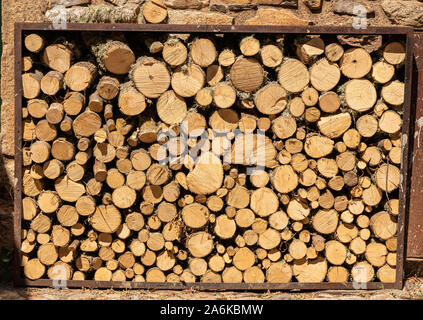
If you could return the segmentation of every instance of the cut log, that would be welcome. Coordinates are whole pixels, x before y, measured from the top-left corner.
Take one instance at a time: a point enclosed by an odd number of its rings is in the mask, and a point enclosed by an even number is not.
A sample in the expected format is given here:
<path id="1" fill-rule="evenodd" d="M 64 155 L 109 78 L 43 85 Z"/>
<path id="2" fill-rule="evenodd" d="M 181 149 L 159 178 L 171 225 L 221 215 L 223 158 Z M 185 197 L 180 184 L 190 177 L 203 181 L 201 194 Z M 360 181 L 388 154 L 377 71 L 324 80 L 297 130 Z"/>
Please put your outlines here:
<path id="1" fill-rule="evenodd" d="M 376 274 L 378 279 L 382 282 L 388 282 L 394 283 L 396 279 L 396 268 L 388 265 L 385 265 L 378 269 L 378 270 Z"/>
<path id="2" fill-rule="evenodd" d="M 195 96 L 200 89 L 204 86 L 206 78 L 204 71 L 197 65 L 193 64 L 188 64 L 185 68 L 179 67 L 173 72 L 171 81 L 171 85 L 176 94 L 180 95 L 182 97 L 190 97 Z"/>
<path id="3" fill-rule="evenodd" d="M 339 220 L 337 211 L 333 209 L 322 209 L 317 212 L 313 217 L 312 222 L 313 228 L 318 232 L 322 234 L 330 234 L 335 232 L 338 225 Z"/>
<path id="4" fill-rule="evenodd" d="M 238 209 L 246 208 L 249 205 L 250 201 L 250 194 L 248 189 L 242 186 L 236 186 L 236 187 L 230 190 L 227 196 L 226 200 L 226 204 L 230 206 L 234 207 Z"/>
<path id="5" fill-rule="evenodd" d="M 45 115 L 48 122 L 52 124 L 58 124 L 63 120 L 64 114 L 64 108 L 62 104 L 58 103 L 52 103 L 49 107 Z"/>
<path id="6" fill-rule="evenodd" d="M 90 62 L 86 61 L 81 61 L 83 62 L 78 62 L 71 66 L 66 72 L 64 76 L 64 81 L 69 88 L 74 91 L 83 91 L 87 89 L 92 83 L 97 75 L 98 71 L 96 66 Z"/>
<path id="7" fill-rule="evenodd" d="M 135 56 L 132 50 L 125 42 L 123 35 L 119 33 L 114 34 L 109 38 L 105 35 L 99 35 L 88 32 L 83 35 L 83 39 L 85 43 L 96 58 L 99 66 L 102 69 L 118 75 L 125 74 L 129 72 L 131 66 L 135 61 Z"/>
<path id="8" fill-rule="evenodd" d="M 103 105 L 104 101 L 103 100 L 98 93 L 99 92 L 93 92 L 89 97 L 88 109 L 89 109 L 94 112 L 102 112 L 103 110 Z"/>
<path id="9" fill-rule="evenodd" d="M 73 122 L 73 130 L 76 136 L 83 137 L 88 137 L 94 134 L 102 125 L 102 121 L 100 117 L 97 113 L 87 110 L 77 116 Z"/>
<path id="10" fill-rule="evenodd" d="M 266 271 L 266 278 L 267 282 L 272 283 L 287 283 L 291 281 L 293 273 L 292 267 L 287 263 L 284 261 L 278 261 L 280 262 L 272 263 L 270 266 Z"/>
<path id="11" fill-rule="evenodd" d="M 380 243 L 375 242 L 371 242 L 373 243 L 368 244 L 366 248 L 365 256 L 367 261 L 373 266 L 378 267 L 380 267 L 384 265 L 386 261 L 386 256 L 388 252 L 385 245 Z"/>
<path id="12" fill-rule="evenodd" d="M 85 193 L 85 187 L 82 183 L 78 182 L 71 181 L 67 176 L 63 176 L 58 178 L 55 182 L 55 189 L 61 199 L 65 201 L 72 202 L 76 202 L 79 198 L 81 196 Z"/>
<path id="13" fill-rule="evenodd" d="M 204 88 L 197 92 L 197 93 L 195 97 L 195 101 L 201 106 L 206 107 L 204 106 L 208 106 L 212 103 L 213 99 L 211 92 L 212 91 L 208 88 Z"/>
<path id="14" fill-rule="evenodd" d="M 255 263 L 256 259 L 255 255 L 249 248 L 245 247 L 239 249 L 236 253 L 233 258 L 233 264 L 238 270 L 243 271 L 244 271 L 252 267 Z"/>
<path id="15" fill-rule="evenodd" d="M 235 233 L 236 229 L 236 224 L 234 220 L 229 218 L 228 217 L 228 216 L 224 214 L 217 217 L 214 229 L 215 234 L 221 238 L 222 239 L 229 239 L 233 237 Z"/>
<path id="16" fill-rule="evenodd" d="M 339 97 L 335 92 L 331 91 L 324 93 L 319 97 L 319 106 L 321 110 L 325 112 L 330 113 L 336 112 L 339 108 L 341 104 L 341 101 Z"/>
<path id="17" fill-rule="evenodd" d="M 371 206 L 375 206 L 379 204 L 382 199 L 382 193 L 380 189 L 372 183 L 371 186 L 363 191 L 362 196 L 363 201 L 366 205 Z"/>
<path id="18" fill-rule="evenodd" d="M 361 116 L 356 122 L 356 127 L 361 136 L 366 137 L 371 137 L 376 134 L 376 133 L 378 129 L 378 122 L 376 118 L 374 116 L 366 114 L 366 115 Z"/>
<path id="19" fill-rule="evenodd" d="M 167 9 L 165 4 L 160 0 L 150 0 L 143 6 L 142 13 L 144 17 L 147 22 L 156 24 L 162 22 L 166 19 L 167 15 Z"/>
<path id="20" fill-rule="evenodd" d="M 300 260 L 295 260 L 292 267 L 293 273 L 298 282 L 305 282 L 310 283 L 323 282 L 326 276 L 328 267 L 327 262 L 324 258 L 320 256 L 312 260 L 308 260 L 304 258 Z"/>
<path id="21" fill-rule="evenodd" d="M 401 106 L 404 102 L 405 87 L 404 83 L 397 80 L 395 80 L 383 86 L 381 91 L 381 95 L 384 101 L 389 104 L 396 106 Z"/>
<path id="22" fill-rule="evenodd" d="M 306 106 L 314 106 L 318 102 L 319 94 L 317 90 L 312 87 L 309 87 L 304 89 L 301 95 L 301 97 L 303 101 Z"/>
<path id="23" fill-rule="evenodd" d="M 372 216 L 370 219 L 370 227 L 373 232 L 375 236 L 383 240 L 387 240 L 395 235 L 397 231 L 397 223 L 394 217 L 389 214 L 388 212 L 384 211 L 380 211 Z"/>
<path id="24" fill-rule="evenodd" d="M 221 66 L 227 67 L 231 65 L 235 62 L 235 55 L 232 50 L 228 49 L 224 49 L 219 55 L 218 57 L 218 61 Z"/>
<path id="25" fill-rule="evenodd" d="M 395 68 L 391 64 L 381 61 L 374 63 L 372 70 L 372 79 L 378 83 L 383 84 L 384 84 L 390 81 L 393 77 L 395 73 Z"/>
<path id="26" fill-rule="evenodd" d="M 106 100 L 111 100 L 115 98 L 118 95 L 120 83 L 119 82 L 116 78 L 108 76 L 103 76 L 98 82 L 96 89 L 96 91 L 100 96 L 102 98 Z"/>
<path id="27" fill-rule="evenodd" d="M 241 91 L 248 92 L 252 92 L 258 89 L 262 84 L 264 80 L 264 73 L 263 69 L 260 64 L 256 59 L 252 58 L 239 58 L 232 66 L 230 72 L 230 77 L 231 81 L 235 88 Z"/>
<path id="28" fill-rule="evenodd" d="M 362 78 L 367 75 L 370 71 L 372 67 L 372 60 L 369 54 L 365 49 L 361 48 L 352 48 L 347 50 L 346 50 L 340 62 L 340 68 L 343 75 L 349 78 L 354 79 Z"/>
<path id="29" fill-rule="evenodd" d="M 293 117 L 285 115 L 282 115 L 274 120 L 272 126 L 272 130 L 276 135 L 277 137 L 281 139 L 285 139 L 290 137 L 296 132 L 297 126 L 295 119 Z"/>
<path id="30" fill-rule="evenodd" d="M 207 223 L 209 219 L 209 215 L 210 215 L 209 211 L 206 207 L 202 205 L 197 203 L 194 203 L 183 207 L 181 214 L 182 218 L 184 222 L 188 227 L 196 229 L 204 227 Z"/>
<path id="31" fill-rule="evenodd" d="M 32 99 L 38 97 L 40 93 L 41 89 L 41 82 L 43 75 L 41 72 L 37 71 L 34 73 L 24 73 L 22 76 L 22 82 L 23 96 L 28 99 Z"/>
<path id="32" fill-rule="evenodd" d="M 115 205 L 119 208 L 124 209 L 131 207 L 134 203 L 136 199 L 136 191 L 127 186 L 122 186 L 120 187 L 115 189 L 112 194 L 112 200 Z"/>
<path id="33" fill-rule="evenodd" d="M 44 50 L 41 56 L 41 61 L 50 68 L 63 74 L 71 67 L 71 62 L 73 58 L 73 50 L 68 46 L 64 44 L 60 43 L 55 43 L 47 46 Z"/>
<path id="34" fill-rule="evenodd" d="M 37 204 L 41 211 L 48 214 L 51 213 L 55 212 L 59 207 L 61 203 L 60 204 L 60 199 L 58 195 L 54 192 L 50 191 L 43 191 L 38 197 Z"/>
<path id="35" fill-rule="evenodd" d="M 386 110 L 382 115 L 379 120 L 379 127 L 383 132 L 390 133 L 395 133 L 401 130 L 402 124 L 402 120 L 399 114 L 392 110 Z"/>
<path id="36" fill-rule="evenodd" d="M 218 85 L 214 91 L 213 92 L 213 100 L 216 105 L 220 108 L 224 108 L 225 109 L 230 107 L 235 103 L 236 99 L 236 93 L 234 89 L 230 86 L 226 84 L 222 83 L 223 84 Z"/>
<path id="37" fill-rule="evenodd" d="M 189 251 L 192 256 L 198 258 L 202 258 L 210 254 L 212 251 L 214 247 L 212 238 L 210 234 L 206 232 L 198 232 L 190 235 L 187 240 L 186 245 Z"/>
<path id="38" fill-rule="evenodd" d="M 262 217 L 265 217 L 277 211 L 279 204 L 278 198 L 274 192 L 269 188 L 264 187 L 254 190 L 251 194 L 250 206 L 253 211 L 258 215 Z"/>
<path id="39" fill-rule="evenodd" d="M 352 109 L 358 112 L 363 112 L 367 111 L 373 107 L 376 102 L 377 96 L 376 90 L 373 84 L 369 80 L 363 79 L 354 79 L 347 82 L 345 89 L 345 99 L 348 106 Z"/>
<path id="40" fill-rule="evenodd" d="M 209 194 L 214 192 L 221 187 L 223 180 L 223 169 L 221 161 L 212 153 L 207 152 L 202 154 L 199 158 L 197 163 L 194 168 L 187 176 L 187 184 L 190 191 L 196 194 Z M 208 181 L 207 185 L 202 184 L 204 181 Z"/>
<path id="41" fill-rule="evenodd" d="M 347 269 L 341 266 L 335 266 L 329 268 L 327 276 L 327 280 L 330 282 L 341 283 L 347 282 L 349 277 L 349 273 Z"/>
<path id="42" fill-rule="evenodd" d="M 391 192 L 399 187 L 400 181 L 401 176 L 399 168 L 393 165 L 388 164 L 384 164 L 378 168 L 375 173 L 375 181 L 377 186 L 382 190 L 387 192 Z"/>
<path id="43" fill-rule="evenodd" d="M 174 67 L 181 65 L 186 61 L 188 55 L 188 51 L 184 44 L 180 41 L 176 39 L 171 39 L 165 43 L 162 52 L 163 59 L 171 66 Z"/>
<path id="44" fill-rule="evenodd" d="M 336 43 L 330 43 L 332 44 L 328 44 L 325 48 L 325 54 L 328 60 L 332 62 L 336 62 L 340 60 L 342 57 L 344 53 L 344 49 L 343 48 L 340 44 Z"/>
<path id="45" fill-rule="evenodd" d="M 330 138 L 337 138 L 341 136 L 351 125 L 352 121 L 351 117 L 349 113 L 340 113 L 332 116 L 321 117 L 317 124 L 318 127 L 321 133 L 325 135 Z"/>
<path id="46" fill-rule="evenodd" d="M 191 46 L 190 50 L 190 54 L 192 59 L 194 63 L 202 67 L 207 67 L 215 61 L 217 57 L 217 52 L 215 46 L 212 41 L 206 38 L 199 38 L 194 41 Z"/>
<path id="47" fill-rule="evenodd" d="M 372 281 L 374 277 L 374 269 L 367 261 L 363 261 L 361 262 L 357 262 L 353 267 L 351 271 L 351 275 L 354 282 L 359 283 L 367 283 Z"/>
<path id="48" fill-rule="evenodd" d="M 325 243 L 325 255 L 328 261 L 329 262 L 334 265 L 342 265 L 344 262 L 347 256 L 347 250 L 345 246 L 341 243 L 335 240 L 332 240 Z"/>
<path id="49" fill-rule="evenodd" d="M 284 110 L 287 104 L 287 98 L 286 91 L 279 85 L 275 83 L 271 83 L 260 89 L 255 95 L 255 104 L 258 110 L 262 113 L 268 115 L 278 114 Z"/>
<path id="50" fill-rule="evenodd" d="M 64 78 L 63 74 L 57 71 L 50 71 L 46 74 L 45 74 L 41 80 L 40 85 L 41 89 L 45 94 L 50 95 L 55 95 L 57 94 L 59 90 L 63 88 L 63 78 Z"/>
<path id="51" fill-rule="evenodd" d="M 388 44 L 384 47 L 383 54 L 383 58 L 389 63 L 393 65 L 398 65 L 404 62 L 406 56 L 406 52 L 405 48 L 403 44 L 399 42 L 392 42 Z"/>
<path id="52" fill-rule="evenodd" d="M 112 205 L 101 205 L 96 208 L 94 213 L 90 218 L 90 223 L 92 227 L 96 230 L 100 232 L 107 233 L 114 233 L 119 227 L 121 223 L 121 215 L 117 208 Z"/>
<path id="53" fill-rule="evenodd" d="M 46 270 L 45 266 L 42 264 L 38 258 L 34 258 L 29 260 L 28 260 L 24 266 L 24 273 L 27 278 L 31 280 L 35 280 L 39 279 L 45 274 Z"/>
<path id="54" fill-rule="evenodd" d="M 305 109 L 305 105 L 301 97 L 295 97 L 290 101 L 289 106 L 289 110 L 291 114 L 295 117 L 301 117 L 304 113 Z"/>
<path id="55" fill-rule="evenodd" d="M 32 69 L 34 61 L 33 60 L 32 56 L 24 56 L 22 59 L 22 70 L 25 72 L 30 71 L 28 70 Z"/>
<path id="56" fill-rule="evenodd" d="M 297 187 L 298 183 L 298 176 L 290 165 L 284 165 L 277 167 L 273 172 L 272 179 L 272 183 L 276 190 L 281 193 L 288 193 L 292 191 Z"/>
<path id="57" fill-rule="evenodd" d="M 85 104 L 85 99 L 84 95 L 78 92 L 70 92 L 65 95 L 65 99 L 63 103 L 64 110 L 68 115 L 73 116 L 79 114 Z"/>
<path id="58" fill-rule="evenodd" d="M 305 257 L 307 252 L 307 247 L 303 241 L 296 239 L 295 239 L 290 243 L 289 248 L 289 254 L 295 259 L 301 259 Z"/>
<path id="59" fill-rule="evenodd" d="M 280 233 L 273 229 L 270 228 L 265 231 L 264 232 L 259 234 L 258 245 L 262 248 L 266 250 L 269 250 L 275 248 L 279 245 L 281 241 L 281 237 Z"/>
<path id="60" fill-rule="evenodd" d="M 309 72 L 304 64 L 298 60 L 294 59 L 289 59 L 281 65 L 278 74 L 278 80 L 283 88 L 290 92 L 297 93 L 302 91 L 308 84 L 310 80 L 310 76 Z"/>
<path id="61" fill-rule="evenodd" d="M 140 57 L 137 61 L 132 69 L 130 76 L 131 76 L 136 88 L 145 96 L 149 98 L 158 98 L 161 94 L 167 90 L 170 84 L 170 75 L 164 63 L 150 57 Z"/>
<path id="62" fill-rule="evenodd" d="M 261 58 L 262 62 L 265 66 L 270 68 L 274 68 L 278 66 L 282 63 L 283 58 L 283 54 L 280 48 L 274 45 L 270 44 L 263 46 L 260 51 Z"/>
<path id="63" fill-rule="evenodd" d="M 45 43 L 45 39 L 42 36 L 35 33 L 32 33 L 24 37 L 24 44 L 26 49 L 31 52 L 36 53 L 40 52 L 43 48 Z"/>
<path id="64" fill-rule="evenodd" d="M 333 149 L 334 144 L 333 140 L 330 139 L 325 137 L 316 135 L 312 135 L 312 136 L 307 137 L 304 145 L 304 149 L 309 156 L 313 158 L 320 158 L 325 156 L 331 153 Z"/>
<path id="65" fill-rule="evenodd" d="M 310 82 L 315 89 L 319 91 L 324 92 L 332 90 L 338 83 L 341 77 L 341 73 L 337 64 L 328 61 L 327 59 L 323 58 L 317 62 L 313 64 L 313 65 L 310 69 Z"/>

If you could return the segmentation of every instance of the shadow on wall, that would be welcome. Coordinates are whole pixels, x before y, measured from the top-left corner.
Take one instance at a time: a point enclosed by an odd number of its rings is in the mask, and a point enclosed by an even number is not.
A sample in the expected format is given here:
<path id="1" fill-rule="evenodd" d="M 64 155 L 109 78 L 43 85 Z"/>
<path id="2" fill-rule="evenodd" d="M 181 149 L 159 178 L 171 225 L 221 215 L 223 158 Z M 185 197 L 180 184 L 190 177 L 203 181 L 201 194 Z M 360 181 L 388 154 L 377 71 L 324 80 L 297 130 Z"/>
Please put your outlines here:
<path id="1" fill-rule="evenodd" d="M 13 216 L 12 189 L 8 178 L 6 172 L 4 164 L 3 155 L 0 153 L 0 281 L 9 280 L 12 274 L 12 263 L 13 241 Z M 2 7 L 0 4 L 0 30 L 2 26 Z M 2 50 L 3 42 L 0 40 L 0 57 L 2 54 Z M 0 107 L 2 104 L 2 100 L 0 96 Z M 1 72 L 0 74 L 0 81 L 1 79 Z"/>
<path id="2" fill-rule="evenodd" d="M 5 280 L 10 280 L 12 276 L 12 265 L 13 243 L 13 190 L 6 173 L 3 156 L 0 154 L 0 281 Z"/>

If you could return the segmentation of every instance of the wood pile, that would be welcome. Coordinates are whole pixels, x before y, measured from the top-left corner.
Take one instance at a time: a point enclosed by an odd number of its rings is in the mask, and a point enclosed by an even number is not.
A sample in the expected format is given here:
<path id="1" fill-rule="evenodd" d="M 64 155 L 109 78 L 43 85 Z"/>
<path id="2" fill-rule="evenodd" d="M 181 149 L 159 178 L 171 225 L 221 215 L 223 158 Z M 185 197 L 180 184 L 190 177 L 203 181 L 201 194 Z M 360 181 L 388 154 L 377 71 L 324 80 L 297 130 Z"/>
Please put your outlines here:
<path id="1" fill-rule="evenodd" d="M 370 54 L 363 48 L 343 46 L 329 36 L 232 35 L 187 35 L 95 34 L 85 32 L 52 39 L 42 34 L 27 34 L 24 38 L 23 75 L 23 133 L 22 266 L 25 277 L 32 280 L 41 278 L 109 281 L 262 283 L 267 282 L 395 282 L 398 201 L 402 178 L 400 168 L 402 154 L 401 139 L 405 49 L 401 41 L 386 38 L 381 49 Z"/>

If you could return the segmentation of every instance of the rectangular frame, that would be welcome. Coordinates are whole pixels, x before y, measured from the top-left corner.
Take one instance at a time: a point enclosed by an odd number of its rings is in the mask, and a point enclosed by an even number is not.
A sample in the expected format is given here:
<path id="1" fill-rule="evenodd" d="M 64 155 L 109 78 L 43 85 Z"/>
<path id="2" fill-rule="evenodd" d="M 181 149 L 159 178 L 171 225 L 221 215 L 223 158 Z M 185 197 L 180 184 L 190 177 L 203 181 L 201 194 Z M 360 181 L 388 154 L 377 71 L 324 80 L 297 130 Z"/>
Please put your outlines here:
<path id="1" fill-rule="evenodd" d="M 21 277 L 21 268 L 20 263 L 22 199 L 22 84 L 21 80 L 22 68 L 22 31 L 49 31 L 53 32 L 70 31 L 95 31 L 102 32 L 106 31 L 164 33 L 226 33 L 313 34 L 377 35 L 401 35 L 405 37 L 406 47 L 405 73 L 404 77 L 405 87 L 405 96 L 403 112 L 401 178 L 398 225 L 398 238 L 396 276 L 396 282 L 392 283 L 376 282 L 367 283 L 365 289 L 403 289 L 404 266 L 406 247 L 405 237 L 406 231 L 406 213 L 408 212 L 410 195 L 410 182 L 409 175 L 411 168 L 409 143 L 412 144 L 413 138 L 410 134 L 413 124 L 410 120 L 412 85 L 411 85 L 413 61 L 413 46 L 414 42 L 413 29 L 409 27 L 369 27 L 365 29 L 356 29 L 352 27 L 332 26 L 254 26 L 232 25 L 205 25 L 133 24 L 106 24 L 68 23 L 64 29 L 55 29 L 51 23 L 15 23 L 14 37 L 15 61 L 15 171 L 14 194 L 14 284 L 18 286 L 30 286 L 53 287 L 53 280 L 48 279 L 30 280 Z M 281 283 L 166 283 L 120 281 L 68 280 L 65 286 L 70 287 L 143 289 L 175 289 L 184 290 L 188 289 L 207 290 L 303 290 L 354 289 L 354 282 L 340 283 L 301 283 L 297 282 Z"/>

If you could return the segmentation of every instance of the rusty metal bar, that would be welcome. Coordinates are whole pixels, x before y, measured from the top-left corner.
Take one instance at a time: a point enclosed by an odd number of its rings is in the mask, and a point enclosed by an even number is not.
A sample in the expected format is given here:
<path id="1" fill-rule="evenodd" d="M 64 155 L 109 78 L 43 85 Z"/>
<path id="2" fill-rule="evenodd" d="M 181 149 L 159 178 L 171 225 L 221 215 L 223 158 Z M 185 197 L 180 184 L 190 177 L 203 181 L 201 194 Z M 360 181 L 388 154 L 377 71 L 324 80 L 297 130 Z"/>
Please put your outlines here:
<path id="1" fill-rule="evenodd" d="M 366 29 L 355 29 L 351 27 L 319 26 L 249 26 L 227 25 L 223 26 L 207 25 L 172 25 L 132 24 L 102 24 L 68 23 L 65 29 L 54 29 L 52 23 L 15 23 L 15 146 L 14 233 L 15 250 L 14 263 L 14 283 L 18 286 L 53 286 L 53 280 L 41 279 L 33 281 L 22 278 L 20 262 L 22 200 L 22 119 L 21 115 L 22 103 L 21 61 L 22 55 L 22 31 L 47 31 L 52 32 L 75 31 L 107 31 L 161 33 L 270 33 L 293 34 L 319 34 L 396 35 L 405 37 L 407 52 L 405 66 L 405 89 L 403 133 L 403 149 L 401 169 L 403 178 L 400 190 L 400 212 L 398 222 L 398 241 L 396 275 L 396 283 L 371 282 L 366 284 L 366 289 L 373 289 L 402 288 L 406 245 L 405 241 L 406 225 L 406 215 L 409 205 L 410 179 L 409 175 L 411 167 L 409 142 L 413 141 L 410 132 L 413 124 L 410 120 L 411 104 L 411 89 L 413 45 L 413 29 L 409 27 L 370 27 Z M 343 283 L 301 283 L 297 282 L 281 283 L 159 283 L 108 281 L 102 282 L 91 280 L 78 281 L 69 279 L 65 284 L 70 287 L 154 289 L 180 289 L 217 290 L 293 290 L 356 289 L 353 282 Z"/>
<path id="2" fill-rule="evenodd" d="M 413 148 L 412 156 L 410 160 L 411 165 L 410 205 L 409 209 L 407 241 L 407 259 L 410 261 L 417 259 L 423 259 L 423 169 L 423 141 L 421 137 L 423 125 L 423 30 L 416 30 L 414 34 L 414 47 L 413 84 L 413 95 L 412 100 L 414 109 L 411 113 L 411 120 L 414 127 L 413 134 L 414 142 L 411 147 Z"/>

